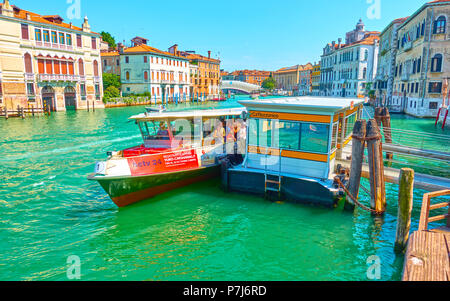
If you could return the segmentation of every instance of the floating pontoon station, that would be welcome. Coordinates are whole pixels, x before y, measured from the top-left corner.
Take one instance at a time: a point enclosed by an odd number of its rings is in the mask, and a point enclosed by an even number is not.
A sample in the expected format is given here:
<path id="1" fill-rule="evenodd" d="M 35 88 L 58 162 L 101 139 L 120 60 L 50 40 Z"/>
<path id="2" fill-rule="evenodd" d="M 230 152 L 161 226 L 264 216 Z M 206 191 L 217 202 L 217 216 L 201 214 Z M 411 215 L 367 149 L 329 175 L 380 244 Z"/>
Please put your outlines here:
<path id="1" fill-rule="evenodd" d="M 310 203 L 328 206 L 336 205 L 340 194 L 339 188 L 334 182 L 336 157 L 342 156 L 342 148 L 351 141 L 353 127 L 357 119 L 361 116 L 364 100 L 360 99 L 316 97 L 291 97 L 262 100 L 248 100 L 238 101 L 248 110 L 246 152 L 244 162 L 240 165 L 228 168 L 226 173 L 223 177 L 223 183 L 228 190 L 242 192 L 248 192 L 263 196 L 274 195 L 277 199 L 305 203 Z"/>

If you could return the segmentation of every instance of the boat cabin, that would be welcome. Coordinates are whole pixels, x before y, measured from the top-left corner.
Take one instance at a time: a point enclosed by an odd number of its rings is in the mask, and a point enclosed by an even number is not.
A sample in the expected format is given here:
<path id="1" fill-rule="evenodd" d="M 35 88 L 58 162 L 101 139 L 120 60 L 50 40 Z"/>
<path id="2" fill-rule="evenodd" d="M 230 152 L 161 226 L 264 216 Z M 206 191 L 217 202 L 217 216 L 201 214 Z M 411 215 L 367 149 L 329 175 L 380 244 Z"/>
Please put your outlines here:
<path id="1" fill-rule="evenodd" d="M 336 157 L 341 155 L 343 147 L 350 142 L 354 124 L 361 115 L 363 108 L 363 99 L 312 97 L 290 97 L 288 98 L 276 98 L 264 100 L 247 100 L 239 101 L 248 111 L 247 153 L 242 168 L 247 169 L 262 170 L 266 173 L 312 178 L 325 180 L 331 178 L 334 171 Z"/>
<path id="2" fill-rule="evenodd" d="M 165 111 L 159 112 L 147 112 L 128 118 L 134 120 L 140 129 L 144 144 L 130 149 L 124 150 L 125 157 L 156 153 L 167 150 L 173 150 L 187 148 L 200 148 L 206 146 L 223 144 L 227 140 L 227 136 L 221 133 L 226 133 L 226 129 L 228 124 L 244 117 L 245 108 L 241 107 L 242 108 L 186 111 L 170 112 Z"/>

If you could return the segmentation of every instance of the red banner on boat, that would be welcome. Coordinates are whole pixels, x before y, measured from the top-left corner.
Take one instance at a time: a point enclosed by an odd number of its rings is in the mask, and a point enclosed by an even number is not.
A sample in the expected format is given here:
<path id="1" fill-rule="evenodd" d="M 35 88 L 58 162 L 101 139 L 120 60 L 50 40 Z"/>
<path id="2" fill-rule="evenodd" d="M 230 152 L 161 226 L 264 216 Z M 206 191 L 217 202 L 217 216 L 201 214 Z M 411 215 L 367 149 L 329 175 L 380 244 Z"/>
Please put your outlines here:
<path id="1" fill-rule="evenodd" d="M 199 166 L 197 154 L 195 150 L 186 150 L 188 151 L 183 151 L 168 153 L 157 154 L 139 157 L 132 158 L 128 158 L 128 163 L 131 171 L 131 175 L 136 176 L 146 175 L 158 173 L 171 172 L 184 170 L 188 170 L 194 168 L 198 168 Z"/>

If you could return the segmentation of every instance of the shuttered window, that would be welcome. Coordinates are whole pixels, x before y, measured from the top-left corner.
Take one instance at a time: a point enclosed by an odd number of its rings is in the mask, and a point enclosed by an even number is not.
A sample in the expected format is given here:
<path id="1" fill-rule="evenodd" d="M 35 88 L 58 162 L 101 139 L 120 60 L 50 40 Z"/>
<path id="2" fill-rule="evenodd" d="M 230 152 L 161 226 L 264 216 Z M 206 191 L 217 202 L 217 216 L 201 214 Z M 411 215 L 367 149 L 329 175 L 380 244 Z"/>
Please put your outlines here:
<path id="1" fill-rule="evenodd" d="M 46 72 L 44 73 L 49 74 L 53 74 L 52 61 L 53 60 L 46 60 Z"/>
<path id="2" fill-rule="evenodd" d="M 83 48 L 82 41 L 82 36 L 79 34 L 77 34 L 77 47 L 81 48 L 82 46 Z"/>
<path id="3" fill-rule="evenodd" d="M 53 63 L 54 67 L 54 74 L 61 74 L 60 68 L 61 70 L 60 61 L 56 61 L 56 59 Z"/>
<path id="4" fill-rule="evenodd" d="M 67 73 L 67 62 L 61 62 L 61 74 L 62 74 L 66 75 Z"/>
<path id="5" fill-rule="evenodd" d="M 27 53 L 26 53 L 24 57 L 25 67 L 25 72 L 28 73 L 33 73 L 32 66 L 32 62 L 31 55 Z"/>
<path id="6" fill-rule="evenodd" d="M 81 58 L 79 61 L 79 75 L 84 75 L 84 66 L 83 61 Z"/>
<path id="7" fill-rule="evenodd" d="M 99 76 L 98 66 L 98 62 L 96 61 L 95 60 L 93 64 L 94 70 L 94 76 L 97 76 L 95 77 Z"/>
<path id="8" fill-rule="evenodd" d="M 45 65 L 44 60 L 40 59 L 38 59 L 38 68 L 39 74 L 45 74 Z"/>
<path id="9" fill-rule="evenodd" d="M 68 65 L 68 72 L 70 75 L 74 75 L 74 66 L 73 62 L 69 62 Z"/>
<path id="10" fill-rule="evenodd" d="M 29 32 L 28 25 L 26 24 L 22 24 L 21 27 L 22 35 L 22 39 L 27 40 L 29 40 Z"/>

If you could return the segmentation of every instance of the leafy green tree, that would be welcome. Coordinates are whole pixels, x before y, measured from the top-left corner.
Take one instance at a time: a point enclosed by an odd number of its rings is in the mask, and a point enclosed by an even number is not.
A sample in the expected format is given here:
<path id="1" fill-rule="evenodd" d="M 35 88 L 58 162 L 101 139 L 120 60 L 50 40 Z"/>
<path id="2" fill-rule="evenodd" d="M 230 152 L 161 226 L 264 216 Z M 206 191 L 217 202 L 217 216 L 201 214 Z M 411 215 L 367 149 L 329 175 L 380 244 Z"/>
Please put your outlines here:
<path id="1" fill-rule="evenodd" d="M 105 90 L 112 86 L 118 89 L 119 90 L 121 89 L 121 85 L 120 76 L 116 75 L 117 74 L 103 73 L 103 86 L 104 90 Z"/>
<path id="2" fill-rule="evenodd" d="M 118 90 L 115 86 L 111 86 L 104 90 L 104 95 L 103 99 L 106 104 L 111 98 L 115 98 L 120 97 L 120 93 L 119 88 Z"/>
<path id="3" fill-rule="evenodd" d="M 110 33 L 102 31 L 101 34 L 103 41 L 107 42 L 108 43 L 110 48 L 116 48 L 117 45 L 115 39 Z"/>
<path id="4" fill-rule="evenodd" d="M 268 77 L 267 79 L 263 81 L 262 86 L 265 89 L 271 91 L 275 89 L 277 84 L 273 77 Z"/>

